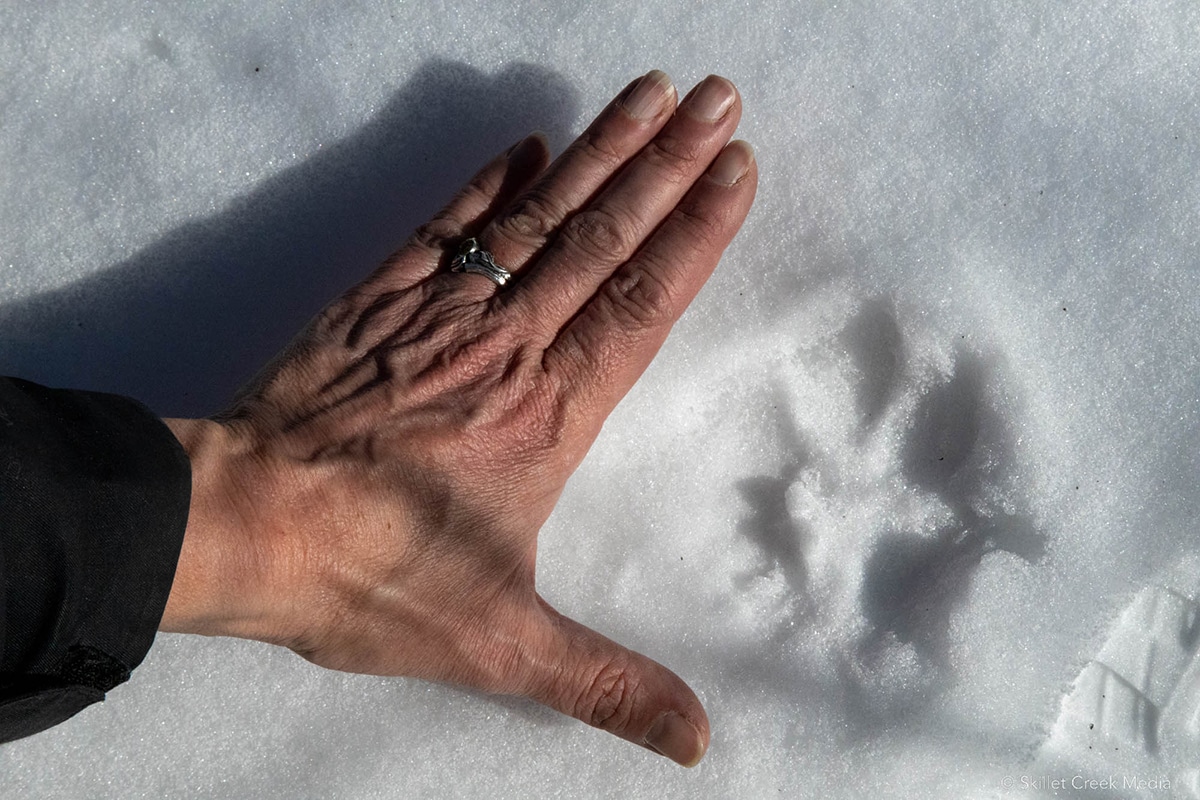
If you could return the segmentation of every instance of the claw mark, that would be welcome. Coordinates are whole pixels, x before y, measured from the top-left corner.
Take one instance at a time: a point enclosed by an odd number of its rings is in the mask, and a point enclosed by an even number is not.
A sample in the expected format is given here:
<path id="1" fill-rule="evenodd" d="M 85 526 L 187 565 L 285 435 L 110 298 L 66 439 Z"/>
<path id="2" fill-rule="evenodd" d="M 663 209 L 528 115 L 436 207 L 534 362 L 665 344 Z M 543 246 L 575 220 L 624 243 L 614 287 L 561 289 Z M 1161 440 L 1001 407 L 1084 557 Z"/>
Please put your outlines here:
<path id="1" fill-rule="evenodd" d="M 878 426 L 894 396 L 897 382 L 903 368 L 903 348 L 902 335 L 896 319 L 894 307 L 889 300 L 879 299 L 866 304 L 844 329 L 841 337 L 860 375 L 857 391 L 857 404 L 864 431 L 868 431 Z"/>
<path id="2" fill-rule="evenodd" d="M 783 409 L 779 419 L 787 456 L 778 476 L 762 475 L 743 479 L 736 484 L 738 492 L 751 508 L 752 515 L 739 523 L 737 530 L 761 550 L 765 561 L 763 573 L 779 568 L 794 592 L 801 593 L 807 588 L 807 571 L 805 553 L 810 535 L 802 523 L 794 519 L 788 509 L 787 491 L 809 460 L 807 449 L 787 410 L 787 402 L 780 392 L 776 392 L 776 406 Z"/>
<path id="3" fill-rule="evenodd" d="M 736 488 L 751 507 L 753 515 L 739 523 L 738 530 L 762 550 L 767 562 L 765 571 L 775 568 L 780 568 L 794 591 L 803 591 L 807 581 L 807 571 L 804 561 L 804 548 L 808 535 L 801 525 L 791 517 L 787 507 L 786 492 L 800 471 L 798 465 L 790 464 L 783 468 L 779 477 L 767 476 L 756 476 L 739 481 Z"/>
<path id="4" fill-rule="evenodd" d="M 912 642 L 919 652 L 938 663 L 945 663 L 946 637 L 953 610 L 965 599 L 975 570 L 986 555 L 1000 550 L 1034 563 L 1045 553 L 1045 536 L 1036 529 L 1031 518 L 1022 514 L 989 513 L 980 509 L 997 466 L 1008 462 L 1008 444 L 1000 435 L 1000 417 L 990 414 L 985 392 L 985 364 L 976 357 L 960 353 L 953 378 L 928 393 L 917 410 L 915 422 L 902 456 L 904 474 L 911 483 L 936 496 L 952 511 L 953 521 L 931 535 L 900 531 L 884 533 L 866 564 L 862 598 L 865 612 L 876 632 L 865 643 L 870 651 L 889 633 L 902 642 Z"/>

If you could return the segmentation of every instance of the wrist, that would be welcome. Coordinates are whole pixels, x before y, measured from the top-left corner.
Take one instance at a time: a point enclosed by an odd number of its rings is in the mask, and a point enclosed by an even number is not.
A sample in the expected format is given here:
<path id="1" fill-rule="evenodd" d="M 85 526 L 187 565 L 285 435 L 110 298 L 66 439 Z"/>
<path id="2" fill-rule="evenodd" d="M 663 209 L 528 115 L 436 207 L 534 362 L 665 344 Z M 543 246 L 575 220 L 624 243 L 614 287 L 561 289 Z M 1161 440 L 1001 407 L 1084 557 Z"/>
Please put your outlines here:
<path id="1" fill-rule="evenodd" d="M 207 419 L 167 419 L 163 422 L 170 428 L 191 459 L 192 487 L 186 530 L 169 598 L 158 630 L 162 631 L 234 636 L 269 640 L 271 624 L 264 592 L 268 570 L 264 551 L 256 545 L 250 503 L 252 492 L 245 473 L 249 454 L 232 428 Z"/>

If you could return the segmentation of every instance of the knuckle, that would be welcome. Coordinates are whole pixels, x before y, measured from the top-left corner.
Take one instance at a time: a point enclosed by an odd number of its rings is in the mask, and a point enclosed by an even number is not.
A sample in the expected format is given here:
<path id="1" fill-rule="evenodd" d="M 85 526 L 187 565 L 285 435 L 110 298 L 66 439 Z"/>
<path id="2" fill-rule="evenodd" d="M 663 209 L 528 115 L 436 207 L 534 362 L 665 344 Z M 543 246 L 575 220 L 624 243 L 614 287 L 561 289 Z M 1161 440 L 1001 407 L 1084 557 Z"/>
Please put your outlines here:
<path id="1" fill-rule="evenodd" d="M 611 662 L 604 665 L 594 676 L 576 702 L 575 716 L 593 726 L 607 731 L 619 731 L 624 729 L 632 719 L 638 685 L 625 664 L 618 662 Z"/>
<path id="2" fill-rule="evenodd" d="M 518 200 L 513 209 L 497 222 L 498 232 L 505 237 L 526 245 L 538 247 L 544 243 L 561 219 L 561 213 L 556 204 L 543 194 L 530 193 Z"/>
<path id="3" fill-rule="evenodd" d="M 722 251 L 728 242 L 725 232 L 730 228 L 729 220 L 732 212 L 725 208 L 710 208 L 694 202 L 679 204 L 673 213 L 671 222 L 672 226 L 680 229 L 685 238 L 695 250 L 702 252 L 717 251 L 718 246 Z"/>
<path id="4" fill-rule="evenodd" d="M 608 209 L 597 207 L 581 212 L 573 217 L 564 228 L 563 236 L 586 256 L 602 264 L 611 264 L 621 261 L 632 248 L 636 238 L 632 223 Z"/>
<path id="5" fill-rule="evenodd" d="M 350 292 L 339 297 L 327 305 L 318 313 L 313 322 L 312 332 L 319 340 L 340 340 L 345 338 L 348 332 L 352 329 L 362 313 L 362 301 Z"/>
<path id="6" fill-rule="evenodd" d="M 646 327 L 650 327 L 671 320 L 673 306 L 671 293 L 668 286 L 649 269 L 638 269 L 625 274 L 619 275 L 607 284 L 607 296 L 611 306 L 621 319 Z"/>
<path id="7" fill-rule="evenodd" d="M 434 344 L 434 348 L 426 355 L 424 364 L 417 372 L 415 379 L 429 388 L 451 391 L 453 387 L 461 387 L 474 383 L 478 389 L 485 386 L 492 387 L 499 385 L 512 367 L 514 343 L 511 333 L 502 328 L 479 328 L 474 325 L 452 325 L 442 328 L 443 333 L 421 338 L 427 343 Z M 395 361 L 395 369 L 412 368 L 408 361 L 412 357 L 403 347 L 388 355 Z M 466 333 L 451 337 L 443 331 L 457 329 Z"/>
<path id="8" fill-rule="evenodd" d="M 454 208 L 485 208 L 489 203 L 499 187 L 495 181 L 490 179 L 486 173 L 474 178 L 457 192 L 449 207 Z"/>
<path id="9" fill-rule="evenodd" d="M 661 134 L 646 147 L 644 155 L 648 161 L 661 169 L 666 176 L 672 177 L 677 181 L 682 180 L 684 172 L 700 160 L 704 149 L 702 143 L 691 138 Z"/>
<path id="10" fill-rule="evenodd" d="M 410 238 L 409 243 L 428 250 L 439 251 L 445 250 L 450 240 L 458 239 L 462 233 L 461 225 L 456 221 L 444 215 L 439 215 L 418 227 Z"/>
<path id="11" fill-rule="evenodd" d="M 589 131 L 581 135 L 571 146 L 574 153 L 590 161 L 606 172 L 611 172 L 621 165 L 625 161 L 625 156 L 610 137 L 599 131 Z"/>
<path id="12" fill-rule="evenodd" d="M 516 432 L 517 438 L 526 444 L 525 449 L 539 457 L 558 451 L 562 445 L 566 435 L 568 409 L 560 396 L 547 390 L 523 392 L 527 413 L 513 416 L 530 420 Z"/>
<path id="13" fill-rule="evenodd" d="M 590 367 L 598 361 L 598 347 L 594 336 L 589 335 L 590 328 L 586 326 L 573 326 L 565 331 L 554 344 L 553 357 L 550 363 L 552 377 L 559 382 L 558 389 L 564 396 L 571 387 L 578 383 L 580 377 L 587 374 Z M 585 311 L 584 314 L 595 313 Z"/>

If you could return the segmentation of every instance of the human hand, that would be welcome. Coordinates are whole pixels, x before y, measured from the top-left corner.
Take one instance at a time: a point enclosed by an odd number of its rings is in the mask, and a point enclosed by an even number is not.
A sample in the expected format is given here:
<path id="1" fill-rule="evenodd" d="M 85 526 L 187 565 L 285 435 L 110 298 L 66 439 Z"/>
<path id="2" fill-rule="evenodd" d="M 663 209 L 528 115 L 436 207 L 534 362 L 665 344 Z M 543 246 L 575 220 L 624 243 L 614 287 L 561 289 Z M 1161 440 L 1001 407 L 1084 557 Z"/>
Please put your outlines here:
<path id="1" fill-rule="evenodd" d="M 758 173 L 748 144 L 729 141 L 742 111 L 733 84 L 711 75 L 679 104 L 666 75 L 654 71 L 625 89 L 551 166 L 543 139 L 529 137 L 485 167 L 451 203 L 363 282 L 332 303 L 214 420 L 167 420 L 193 461 L 193 500 L 181 557 L 161 630 L 248 637 L 279 644 L 322 666 L 355 672 L 419 677 L 525 696 L 691 766 L 701 760 L 710 738 L 707 717 L 694 693 L 670 670 L 559 614 L 536 593 L 534 581 L 538 532 L 611 410 L 642 373 L 743 222 L 754 197 Z M 504 289 L 480 275 L 451 273 L 447 267 L 464 238 L 473 236 L 515 275 Z"/>

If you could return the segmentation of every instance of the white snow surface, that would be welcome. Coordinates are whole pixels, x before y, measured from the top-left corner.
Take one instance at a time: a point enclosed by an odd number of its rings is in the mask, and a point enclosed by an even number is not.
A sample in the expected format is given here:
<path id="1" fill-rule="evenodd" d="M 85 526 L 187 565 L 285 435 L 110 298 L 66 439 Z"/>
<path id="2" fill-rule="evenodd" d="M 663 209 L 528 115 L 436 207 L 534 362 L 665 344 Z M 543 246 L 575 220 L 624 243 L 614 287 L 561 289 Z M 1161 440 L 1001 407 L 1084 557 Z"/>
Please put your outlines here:
<path id="1" fill-rule="evenodd" d="M 0 20 L 0 371 L 48 383 L 134 394 L 166 416 L 209 414 L 318 307 L 371 268 L 492 154 L 537 128 L 560 150 L 621 86 L 654 66 L 668 71 L 682 92 L 711 71 L 735 80 L 745 101 L 739 136 L 754 143 L 762 174 L 758 200 L 742 232 L 649 371 L 612 417 L 541 534 L 538 587 L 559 609 L 670 666 L 698 691 L 714 730 L 707 759 L 691 771 L 533 704 L 409 680 L 337 675 L 266 644 L 162 635 L 131 681 L 65 725 L 0 749 L 4 798 L 356 798 L 1200 797 L 1200 540 L 1200 269 L 1199 4 L 1192 2 L 632 2 L 159 2 L 3 2 Z"/>

